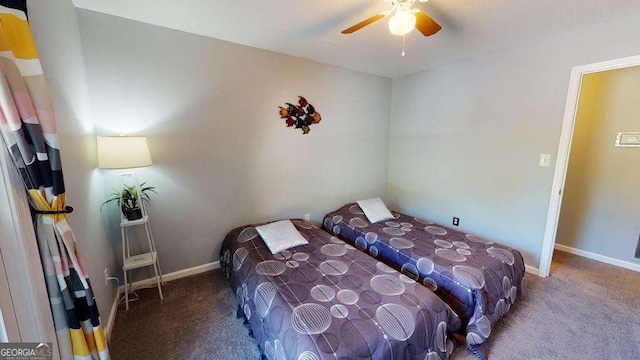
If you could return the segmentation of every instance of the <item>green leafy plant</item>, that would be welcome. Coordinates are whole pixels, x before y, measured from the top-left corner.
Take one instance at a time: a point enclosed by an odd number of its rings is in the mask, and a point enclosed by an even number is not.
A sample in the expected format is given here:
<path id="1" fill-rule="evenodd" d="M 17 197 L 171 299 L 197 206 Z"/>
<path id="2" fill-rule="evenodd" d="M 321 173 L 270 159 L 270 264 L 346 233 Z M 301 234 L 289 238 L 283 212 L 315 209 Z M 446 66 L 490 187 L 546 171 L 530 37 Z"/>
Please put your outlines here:
<path id="1" fill-rule="evenodd" d="M 127 220 L 134 220 L 142 218 L 142 213 L 138 199 L 137 187 L 135 186 L 124 185 L 124 187 L 120 190 L 114 189 L 109 198 L 101 205 L 101 210 L 105 205 L 116 202 Z M 145 182 L 140 185 L 140 198 L 148 204 L 151 200 L 148 194 L 152 192 L 157 194 L 155 187 L 149 186 L 147 186 Z"/>

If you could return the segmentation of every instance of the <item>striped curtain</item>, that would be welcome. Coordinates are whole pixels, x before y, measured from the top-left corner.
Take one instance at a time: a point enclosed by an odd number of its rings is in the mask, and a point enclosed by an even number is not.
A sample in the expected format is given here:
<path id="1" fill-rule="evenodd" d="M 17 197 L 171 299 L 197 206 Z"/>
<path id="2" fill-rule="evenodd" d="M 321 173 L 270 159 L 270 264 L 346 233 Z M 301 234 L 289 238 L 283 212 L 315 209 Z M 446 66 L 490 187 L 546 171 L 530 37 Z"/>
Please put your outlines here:
<path id="1" fill-rule="evenodd" d="M 65 192 L 56 126 L 51 100 L 27 19 L 26 0 L 0 0 L 0 130 L 13 160 L 20 172 L 26 186 L 31 204 L 36 211 L 48 211 L 56 214 L 35 214 L 36 230 L 41 259 L 56 330 L 61 359 L 108 359 L 109 355 L 103 329 L 85 267 L 78 252 L 74 235 L 65 214 L 56 212 L 65 209 Z"/>

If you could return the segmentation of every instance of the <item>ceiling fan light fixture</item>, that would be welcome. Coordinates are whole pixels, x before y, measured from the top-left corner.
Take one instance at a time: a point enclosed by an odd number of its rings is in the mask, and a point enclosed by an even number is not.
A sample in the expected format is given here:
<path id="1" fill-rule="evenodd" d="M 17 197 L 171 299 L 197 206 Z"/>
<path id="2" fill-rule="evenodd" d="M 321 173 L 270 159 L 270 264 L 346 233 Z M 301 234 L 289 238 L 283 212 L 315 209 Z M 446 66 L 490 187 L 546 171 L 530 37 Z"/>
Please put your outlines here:
<path id="1" fill-rule="evenodd" d="M 416 22 L 416 18 L 413 13 L 408 11 L 398 10 L 394 16 L 390 18 L 389 23 L 389 29 L 392 34 L 400 36 L 405 35 L 414 29 Z"/>

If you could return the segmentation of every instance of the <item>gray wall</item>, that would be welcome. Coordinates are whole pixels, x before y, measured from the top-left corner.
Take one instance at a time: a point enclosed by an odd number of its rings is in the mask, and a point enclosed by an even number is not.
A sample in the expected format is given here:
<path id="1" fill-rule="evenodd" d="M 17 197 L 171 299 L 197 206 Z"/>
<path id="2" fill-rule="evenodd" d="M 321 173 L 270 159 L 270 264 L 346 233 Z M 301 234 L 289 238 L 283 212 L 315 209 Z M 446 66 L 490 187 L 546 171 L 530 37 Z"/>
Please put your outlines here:
<path id="1" fill-rule="evenodd" d="M 640 131 L 640 104 L 637 99 L 640 92 L 640 67 L 624 69 L 586 75 L 583 80 L 581 94 L 575 127 L 557 237 L 557 243 L 625 261 L 633 260 L 640 230 L 640 205 L 638 198 L 640 179 L 640 148 L 625 148 L 613 146 L 617 132 Z"/>
<path id="2" fill-rule="evenodd" d="M 288 217 L 302 217 L 308 212 L 317 223 L 325 213 L 355 199 L 385 195 L 387 180 L 389 118 L 391 98 L 391 80 L 350 70 L 80 9 L 78 16 L 96 130 L 100 134 L 140 134 L 148 136 L 154 166 L 138 170 L 139 178 L 158 188 L 149 210 L 164 273 L 216 261 L 224 234 L 233 228 L 244 224 Z M 278 115 L 278 105 L 296 101 L 298 95 L 305 96 L 323 116 L 322 123 L 312 126 L 308 135 L 284 126 Z M 102 171 L 109 190 L 118 180 L 118 171 Z M 111 246 L 118 247 L 119 229 L 110 228 Z M 112 213 L 111 224 L 118 221 Z"/>
<path id="3" fill-rule="evenodd" d="M 452 216 L 461 217 L 460 228 L 505 243 L 522 251 L 527 264 L 537 267 L 539 262 L 555 163 L 571 68 L 578 65 L 640 54 L 640 15 L 636 14 L 573 32 L 542 39 L 516 47 L 486 54 L 394 80 L 393 85 L 389 161 L 388 197 L 398 209 L 450 225 Z M 551 167 L 537 167 L 540 153 L 552 153 Z"/>
<path id="4" fill-rule="evenodd" d="M 332 66 L 82 10 L 76 13 L 70 1 L 54 2 L 30 2 L 32 26 L 56 105 L 69 192 L 69 203 L 81 208 L 71 218 L 93 280 L 101 284 L 103 268 L 116 272 L 120 262 L 119 233 L 114 208 L 107 212 L 104 228 L 97 210 L 107 191 L 118 183 L 118 171 L 95 170 L 94 133 L 148 135 L 155 165 L 138 171 L 142 179 L 159 188 L 150 209 L 164 270 L 170 272 L 217 260 L 221 239 L 228 230 L 242 224 L 311 213 L 314 220 L 348 200 L 385 194 L 392 207 L 448 224 L 453 216 L 461 217 L 461 228 L 508 244 L 523 251 L 527 264 L 538 265 L 554 164 L 548 168 L 537 167 L 539 153 L 556 153 L 571 67 L 640 53 L 636 35 L 640 29 L 639 14 L 574 32 L 475 57 L 393 81 Z M 309 136 L 284 126 L 277 114 L 277 106 L 295 100 L 298 95 L 306 96 L 324 116 L 321 124 L 313 126 Z M 114 290 L 94 285 L 103 317 L 107 315 Z"/>
<path id="5" fill-rule="evenodd" d="M 118 265 L 113 248 L 108 244 L 99 207 L 104 198 L 104 186 L 100 175 L 95 168 L 95 136 L 93 131 L 91 107 L 89 98 L 75 7 L 70 0 L 60 1 L 29 1 L 28 6 L 30 25 L 39 53 L 45 76 L 49 85 L 54 104 L 67 192 L 67 203 L 76 209 L 69 217 L 79 248 L 92 283 L 97 304 L 105 326 L 116 294 L 115 282 L 105 288 L 103 269 L 108 268 L 112 273 Z"/>

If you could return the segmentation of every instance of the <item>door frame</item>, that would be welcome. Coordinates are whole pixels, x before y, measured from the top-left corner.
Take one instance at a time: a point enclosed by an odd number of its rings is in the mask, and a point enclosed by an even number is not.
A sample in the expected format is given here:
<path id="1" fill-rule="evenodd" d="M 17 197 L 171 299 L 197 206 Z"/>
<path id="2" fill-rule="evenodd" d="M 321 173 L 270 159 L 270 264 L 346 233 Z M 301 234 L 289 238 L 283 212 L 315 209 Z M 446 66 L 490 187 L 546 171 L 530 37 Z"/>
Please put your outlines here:
<path id="1" fill-rule="evenodd" d="M 0 248 L 0 289 L 3 289 L 0 292 L 0 342 L 7 342 L 11 340 L 19 338 L 19 334 L 20 334 L 17 320 L 14 308 L 13 299 L 11 295 L 8 279 L 7 277 L 1 250 Z M 4 230 L 1 222 L 0 224 L 0 230 Z"/>
<path id="2" fill-rule="evenodd" d="M 54 345 L 53 360 L 59 359 L 57 338 L 45 282 L 44 273 L 40 260 L 40 256 L 26 193 L 20 175 L 14 165 L 5 146 L 4 140 L 0 135 L 0 230 L 3 235 L 0 241 L 0 282 L 3 292 L 0 296 L 0 304 L 9 342 L 50 342 Z"/>
<path id="3" fill-rule="evenodd" d="M 562 191 L 565 184 L 572 141 L 583 77 L 587 74 L 620 69 L 636 66 L 640 66 L 640 55 L 573 67 L 571 73 L 560 140 L 558 149 L 554 175 L 549 204 L 539 267 L 539 276 L 544 277 L 549 276 L 562 204 Z"/>

